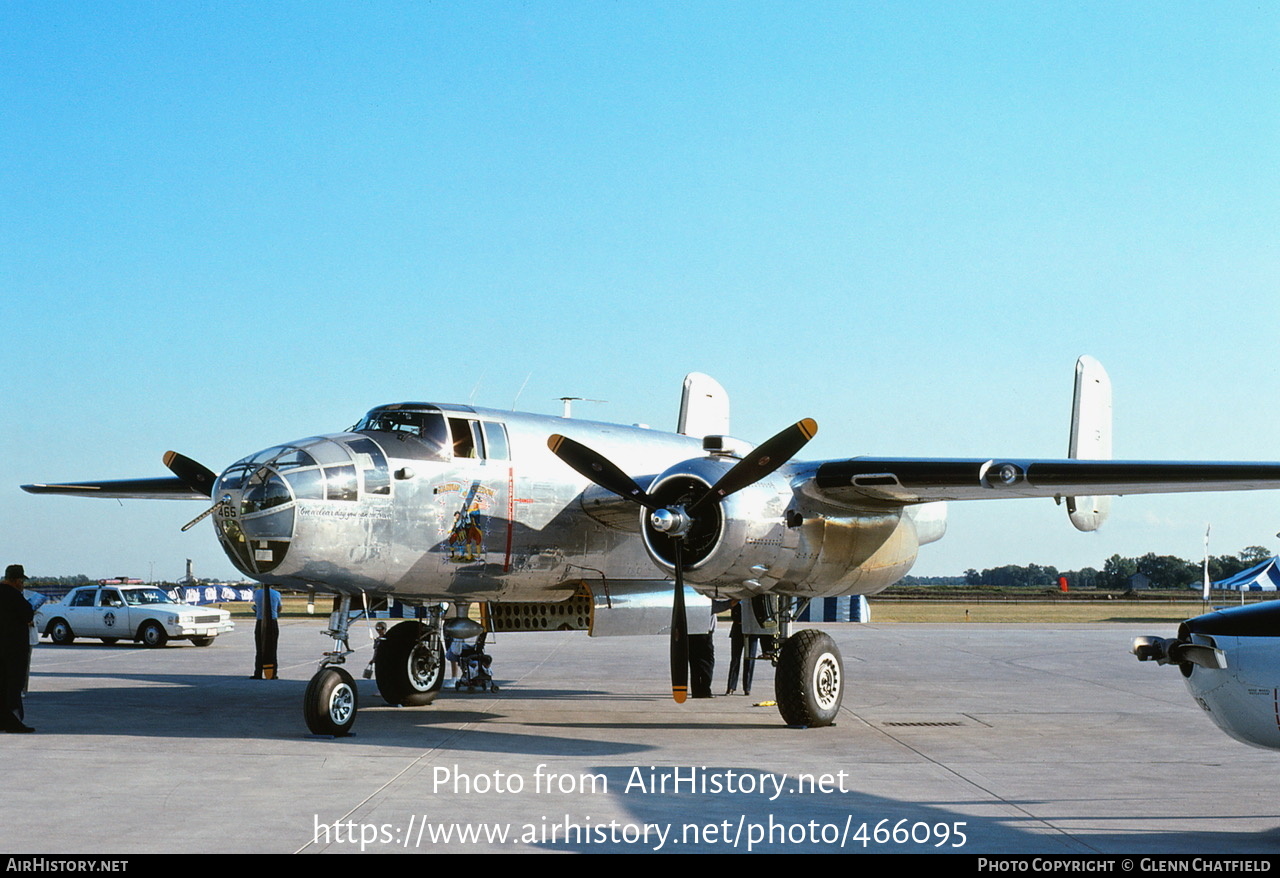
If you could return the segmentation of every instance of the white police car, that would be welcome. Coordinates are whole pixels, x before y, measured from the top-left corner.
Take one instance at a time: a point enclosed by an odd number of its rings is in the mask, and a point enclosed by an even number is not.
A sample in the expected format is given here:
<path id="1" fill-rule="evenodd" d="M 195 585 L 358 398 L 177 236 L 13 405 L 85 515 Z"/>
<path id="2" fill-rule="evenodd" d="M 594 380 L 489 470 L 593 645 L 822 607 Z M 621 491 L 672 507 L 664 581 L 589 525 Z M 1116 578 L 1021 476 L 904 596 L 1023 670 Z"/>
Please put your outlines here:
<path id="1" fill-rule="evenodd" d="M 122 639 L 133 640 L 149 647 L 161 647 L 172 639 L 185 639 L 197 646 L 209 646 L 219 634 L 230 632 L 235 627 L 228 611 L 217 608 L 176 603 L 168 593 L 157 587 L 121 585 L 92 585 L 73 589 L 59 603 L 46 603 L 37 610 L 34 621 L 38 631 L 59 645 L 71 644 L 77 637 L 93 637 L 110 644 Z"/>

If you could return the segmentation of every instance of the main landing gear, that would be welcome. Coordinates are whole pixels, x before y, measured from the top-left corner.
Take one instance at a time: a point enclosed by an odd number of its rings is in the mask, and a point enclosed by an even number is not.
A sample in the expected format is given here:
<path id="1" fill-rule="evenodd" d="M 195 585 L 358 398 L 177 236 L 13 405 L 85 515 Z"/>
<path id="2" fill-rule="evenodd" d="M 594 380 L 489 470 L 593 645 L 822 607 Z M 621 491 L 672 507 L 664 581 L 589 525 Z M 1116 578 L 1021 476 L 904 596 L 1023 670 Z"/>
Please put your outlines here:
<path id="1" fill-rule="evenodd" d="M 380 694 L 388 704 L 402 706 L 422 706 L 432 703 L 443 686 L 445 658 L 443 640 L 438 615 L 433 613 L 429 619 L 404 621 L 394 626 L 377 644 L 374 662 L 376 679 Z"/>
<path id="2" fill-rule="evenodd" d="M 831 725 L 839 711 L 844 690 L 844 672 L 841 654 L 831 637 L 820 630 L 808 629 L 790 635 L 790 607 L 785 607 L 779 624 L 780 636 L 784 638 L 776 660 L 775 681 L 775 699 L 783 720 L 788 726 L 819 727 Z"/>
<path id="3" fill-rule="evenodd" d="M 443 685 L 445 660 L 441 624 L 442 610 L 438 606 L 427 608 L 427 619 L 407 620 L 396 625 L 377 641 L 372 661 L 380 694 L 391 705 L 420 706 L 432 703 Z M 326 632 L 335 640 L 334 649 L 324 654 L 320 669 L 310 681 L 304 696 L 303 712 L 309 730 L 314 734 L 338 737 L 349 735 L 358 711 L 358 693 L 354 678 L 341 666 L 352 652 L 348 644 L 351 596 L 342 595 L 330 620 L 330 629 Z"/>

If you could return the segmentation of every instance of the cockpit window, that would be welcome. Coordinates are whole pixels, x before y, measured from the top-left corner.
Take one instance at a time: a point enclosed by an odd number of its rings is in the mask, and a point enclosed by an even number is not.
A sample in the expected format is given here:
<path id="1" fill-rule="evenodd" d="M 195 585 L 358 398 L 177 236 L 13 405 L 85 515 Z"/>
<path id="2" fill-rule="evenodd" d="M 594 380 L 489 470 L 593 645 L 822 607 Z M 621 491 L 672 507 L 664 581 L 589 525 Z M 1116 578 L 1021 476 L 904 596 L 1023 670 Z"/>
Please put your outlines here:
<path id="1" fill-rule="evenodd" d="M 444 416 L 440 412 L 417 409 L 379 408 L 369 412 L 350 432 L 379 432 L 396 434 L 402 439 L 410 437 L 421 440 L 426 446 L 426 454 L 437 459 L 446 458 L 445 449 L 449 447 L 449 435 Z"/>

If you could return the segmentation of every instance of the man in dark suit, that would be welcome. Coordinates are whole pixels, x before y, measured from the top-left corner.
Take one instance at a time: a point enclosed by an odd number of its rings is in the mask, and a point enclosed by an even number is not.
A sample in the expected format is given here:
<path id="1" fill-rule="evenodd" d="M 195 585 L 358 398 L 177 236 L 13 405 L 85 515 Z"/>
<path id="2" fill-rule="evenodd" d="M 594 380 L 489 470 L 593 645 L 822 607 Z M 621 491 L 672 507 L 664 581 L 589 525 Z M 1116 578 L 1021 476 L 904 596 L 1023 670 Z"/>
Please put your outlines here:
<path id="1" fill-rule="evenodd" d="M 6 568 L 4 579 L 0 584 L 0 692 L 3 696 L 3 708 L 0 712 L 0 731 L 7 733 L 29 733 L 35 730 L 25 724 L 22 693 L 29 669 L 30 653 L 30 633 L 34 612 L 32 607 L 22 593 L 27 578 L 23 566 L 15 564 Z"/>
<path id="2" fill-rule="evenodd" d="M 260 586 L 255 590 L 253 600 L 255 607 L 255 642 L 256 646 L 255 669 L 251 679 L 278 679 L 277 654 L 279 635 L 279 617 L 281 610 L 281 596 L 276 590 L 267 586 Z"/>

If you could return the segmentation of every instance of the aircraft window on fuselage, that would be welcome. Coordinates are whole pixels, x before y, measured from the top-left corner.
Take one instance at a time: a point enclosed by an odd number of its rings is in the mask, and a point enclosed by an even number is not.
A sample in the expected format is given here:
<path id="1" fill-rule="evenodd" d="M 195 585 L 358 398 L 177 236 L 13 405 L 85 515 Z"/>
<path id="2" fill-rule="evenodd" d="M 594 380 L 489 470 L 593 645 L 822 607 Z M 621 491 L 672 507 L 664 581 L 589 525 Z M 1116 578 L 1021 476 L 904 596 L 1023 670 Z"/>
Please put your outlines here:
<path id="1" fill-rule="evenodd" d="M 460 418 L 448 418 L 453 438 L 453 455 L 455 459 L 460 458 L 475 459 L 484 457 L 484 449 L 479 422 Z"/>
<path id="2" fill-rule="evenodd" d="M 391 479 L 386 457 L 376 443 L 369 439 L 363 438 L 348 441 L 346 444 L 355 455 L 362 472 L 366 493 L 378 495 L 389 495 L 391 491 Z"/>
<path id="3" fill-rule="evenodd" d="M 281 478 L 269 469 L 264 468 L 259 470 L 250 477 L 247 487 L 242 496 L 241 511 L 246 514 L 262 511 L 291 502 L 292 496 Z"/>
<path id="4" fill-rule="evenodd" d="M 229 470 L 222 475 L 218 484 L 218 491 L 239 489 L 243 484 L 245 479 L 252 470 L 247 467 L 241 466 Z"/>
<path id="5" fill-rule="evenodd" d="M 354 466 L 337 466 L 324 469 L 327 486 L 327 500 L 355 501 L 358 496 L 356 477 L 356 471 Z"/>
<path id="6" fill-rule="evenodd" d="M 321 500 L 325 499 L 325 488 L 323 474 L 319 469 L 302 469 L 289 472 L 285 476 L 297 499 L 306 499 Z"/>
<path id="7" fill-rule="evenodd" d="M 505 425 L 497 422 L 483 422 L 485 445 L 488 459 L 504 460 L 509 459 L 509 452 Z"/>
<path id="8" fill-rule="evenodd" d="M 284 471 L 317 465 L 317 461 L 303 449 L 289 447 L 272 462 L 272 466 L 279 471 Z"/>
<path id="9" fill-rule="evenodd" d="M 283 454 L 287 449 L 283 446 L 276 446 L 259 452 L 254 455 L 245 462 L 250 463 L 255 463 L 260 464 L 271 460 Z"/>

